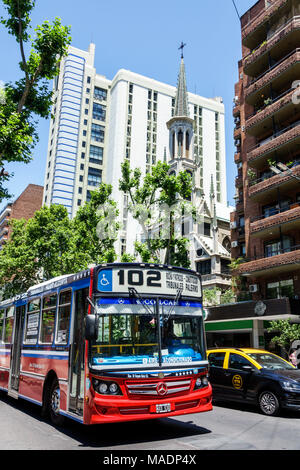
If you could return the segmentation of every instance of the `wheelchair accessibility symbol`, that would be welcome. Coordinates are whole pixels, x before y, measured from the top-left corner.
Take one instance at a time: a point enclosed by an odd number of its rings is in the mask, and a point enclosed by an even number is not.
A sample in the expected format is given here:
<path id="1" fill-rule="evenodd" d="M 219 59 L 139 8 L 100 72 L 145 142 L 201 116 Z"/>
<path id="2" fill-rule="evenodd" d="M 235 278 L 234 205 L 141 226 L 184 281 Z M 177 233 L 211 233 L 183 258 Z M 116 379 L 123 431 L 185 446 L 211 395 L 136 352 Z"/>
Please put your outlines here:
<path id="1" fill-rule="evenodd" d="M 103 270 L 99 272 L 98 279 L 98 290 L 104 292 L 110 292 L 113 290 L 112 275 L 112 270 Z"/>

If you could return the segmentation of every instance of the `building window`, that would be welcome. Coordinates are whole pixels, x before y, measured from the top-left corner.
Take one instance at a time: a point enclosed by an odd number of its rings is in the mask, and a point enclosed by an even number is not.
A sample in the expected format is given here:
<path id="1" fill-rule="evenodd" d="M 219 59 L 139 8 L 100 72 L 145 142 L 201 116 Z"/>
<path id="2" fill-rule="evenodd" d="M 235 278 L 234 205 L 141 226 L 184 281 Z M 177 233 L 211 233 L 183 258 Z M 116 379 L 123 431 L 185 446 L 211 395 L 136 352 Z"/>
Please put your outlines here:
<path id="1" fill-rule="evenodd" d="M 211 234 L 211 227 L 210 223 L 208 223 L 204 222 L 204 235 L 206 236 L 210 236 Z"/>
<path id="2" fill-rule="evenodd" d="M 200 262 L 197 262 L 196 264 L 197 272 L 203 275 L 207 274 L 211 274 L 211 259 Z"/>
<path id="3" fill-rule="evenodd" d="M 104 133 L 105 129 L 103 126 L 93 123 L 92 122 L 91 131 L 91 139 L 98 142 L 104 142 Z"/>
<path id="4" fill-rule="evenodd" d="M 291 237 L 287 236 L 283 236 L 281 241 L 280 239 L 271 241 L 265 243 L 264 249 L 265 257 L 270 257 L 275 256 L 279 254 L 291 251 L 291 247 L 293 246 L 293 240 Z"/>
<path id="5" fill-rule="evenodd" d="M 286 297 L 291 298 L 293 297 L 294 293 L 294 288 L 293 281 L 294 280 L 290 279 L 288 280 L 280 281 L 269 283 L 267 285 L 267 289 L 266 294 L 267 299 L 280 298 Z"/>
<path id="6" fill-rule="evenodd" d="M 100 100 L 105 101 L 107 98 L 107 92 L 106 90 L 99 87 L 95 87 L 94 90 L 94 98 Z"/>
<path id="7" fill-rule="evenodd" d="M 101 104 L 93 102 L 93 119 L 102 120 L 100 121 L 105 121 L 106 115 L 106 106 L 105 106 Z"/>
<path id="8" fill-rule="evenodd" d="M 103 148 L 98 146 L 90 145 L 89 161 L 92 163 L 102 164 L 103 162 Z"/>
<path id="9" fill-rule="evenodd" d="M 88 185 L 93 186 L 97 186 L 101 184 L 102 180 L 102 170 L 98 170 L 100 169 L 90 167 L 88 171 Z"/>

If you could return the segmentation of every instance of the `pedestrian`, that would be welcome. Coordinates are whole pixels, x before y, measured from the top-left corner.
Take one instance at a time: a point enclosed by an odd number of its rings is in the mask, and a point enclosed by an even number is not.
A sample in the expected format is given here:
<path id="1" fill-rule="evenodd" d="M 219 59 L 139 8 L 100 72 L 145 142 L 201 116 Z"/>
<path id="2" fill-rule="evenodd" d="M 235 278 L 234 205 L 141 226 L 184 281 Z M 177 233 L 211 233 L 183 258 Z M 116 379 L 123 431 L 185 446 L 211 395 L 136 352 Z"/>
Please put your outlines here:
<path id="1" fill-rule="evenodd" d="M 289 357 L 289 361 L 296 367 L 297 367 L 297 360 L 296 351 L 293 347 L 290 351 Z"/>

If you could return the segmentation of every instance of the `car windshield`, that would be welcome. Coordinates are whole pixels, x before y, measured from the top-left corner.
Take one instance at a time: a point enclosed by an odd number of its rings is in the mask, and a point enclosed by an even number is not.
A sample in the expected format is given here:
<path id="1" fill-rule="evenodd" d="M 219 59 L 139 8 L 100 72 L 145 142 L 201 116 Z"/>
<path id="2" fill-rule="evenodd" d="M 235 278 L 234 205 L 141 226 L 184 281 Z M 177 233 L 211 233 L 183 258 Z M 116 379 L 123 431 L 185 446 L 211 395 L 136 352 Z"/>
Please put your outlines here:
<path id="1" fill-rule="evenodd" d="M 121 304 L 111 304 L 100 305 L 98 311 L 100 313 L 97 340 L 90 343 L 91 361 L 93 366 L 105 366 L 123 368 L 130 366 L 158 365 L 160 356 L 162 364 L 166 365 L 173 364 L 190 364 L 206 359 L 203 335 L 202 317 L 200 308 L 182 307 L 178 306 L 174 307 L 172 314 L 165 314 L 171 309 L 160 306 L 160 339 L 158 327 L 158 318 L 154 308 L 146 310 L 142 305 Z M 192 309 L 194 314 L 189 314 Z"/>
<path id="2" fill-rule="evenodd" d="M 258 363 L 264 368 L 273 370 L 282 369 L 294 369 L 294 367 L 290 364 L 284 360 L 277 356 L 270 353 L 247 353 L 247 355 L 253 359 Z"/>

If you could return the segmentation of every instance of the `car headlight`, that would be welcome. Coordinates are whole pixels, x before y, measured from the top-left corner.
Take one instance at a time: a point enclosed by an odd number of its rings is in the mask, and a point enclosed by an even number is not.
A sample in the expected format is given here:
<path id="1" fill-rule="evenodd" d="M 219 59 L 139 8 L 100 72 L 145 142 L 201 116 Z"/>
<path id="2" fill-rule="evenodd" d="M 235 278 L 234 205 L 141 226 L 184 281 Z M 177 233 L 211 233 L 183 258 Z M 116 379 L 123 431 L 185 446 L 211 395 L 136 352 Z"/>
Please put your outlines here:
<path id="1" fill-rule="evenodd" d="M 209 384 L 208 378 L 205 376 L 201 376 L 203 377 L 198 377 L 195 383 L 195 385 L 194 389 L 197 389 L 207 387 Z"/>
<path id="2" fill-rule="evenodd" d="M 122 395 L 122 393 L 120 388 L 118 384 L 114 382 L 108 382 L 93 378 L 92 383 L 93 383 L 93 387 L 96 392 L 103 395 Z"/>
<path id="3" fill-rule="evenodd" d="M 300 392 L 300 383 L 296 382 L 288 381 L 284 381 L 283 383 L 282 381 L 282 386 L 285 390 L 289 391 Z"/>

